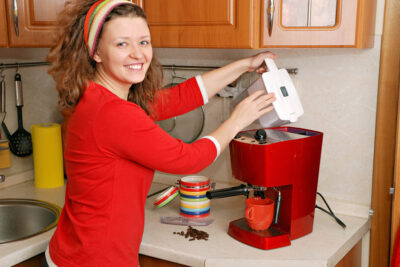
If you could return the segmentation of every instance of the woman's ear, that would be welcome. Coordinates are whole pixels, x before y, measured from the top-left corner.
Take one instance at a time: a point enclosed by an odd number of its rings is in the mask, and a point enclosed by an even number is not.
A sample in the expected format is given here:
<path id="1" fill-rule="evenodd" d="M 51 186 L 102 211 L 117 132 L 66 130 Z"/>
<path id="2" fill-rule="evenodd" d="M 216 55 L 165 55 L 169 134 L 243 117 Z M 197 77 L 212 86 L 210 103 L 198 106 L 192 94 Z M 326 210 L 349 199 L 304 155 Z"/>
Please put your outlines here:
<path id="1" fill-rule="evenodd" d="M 98 50 L 96 50 L 93 56 L 93 59 L 97 62 L 95 63 L 99 63 L 102 62 L 101 58 L 98 52 Z"/>

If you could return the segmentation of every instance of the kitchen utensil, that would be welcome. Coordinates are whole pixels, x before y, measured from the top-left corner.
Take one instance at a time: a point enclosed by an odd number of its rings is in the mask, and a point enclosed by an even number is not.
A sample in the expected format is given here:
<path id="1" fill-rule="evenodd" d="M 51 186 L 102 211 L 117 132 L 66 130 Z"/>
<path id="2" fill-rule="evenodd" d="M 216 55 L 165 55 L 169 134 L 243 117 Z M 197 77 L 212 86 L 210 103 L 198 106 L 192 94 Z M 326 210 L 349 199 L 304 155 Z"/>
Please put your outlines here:
<path id="1" fill-rule="evenodd" d="M 176 186 L 170 186 L 169 188 L 157 196 L 157 197 L 154 201 L 154 206 L 157 206 L 155 207 L 160 208 L 164 206 L 173 200 L 179 194 L 178 189 Z"/>
<path id="2" fill-rule="evenodd" d="M 245 214 L 246 220 L 250 228 L 257 231 L 267 230 L 271 224 L 273 220 L 274 212 L 274 201 L 268 198 L 252 197 L 245 200 L 246 205 Z"/>
<path id="3" fill-rule="evenodd" d="M 206 226 L 212 223 L 214 220 L 210 218 L 190 218 L 178 217 L 166 216 L 162 216 L 161 219 L 161 223 L 166 224 L 180 225 L 189 226 Z"/>
<path id="4" fill-rule="evenodd" d="M 6 102 L 5 95 L 5 90 L 6 85 L 5 84 L 4 76 L 1 72 L 0 79 L 1 77 L 0 86 L 0 121 L 3 122 L 6 114 L 5 109 L 5 100 Z"/>
<path id="5" fill-rule="evenodd" d="M 4 119 L 6 115 L 5 104 L 6 106 L 6 94 L 5 96 L 6 90 L 6 86 L 3 73 L 1 75 L 0 90 L 0 98 L 1 96 L 0 105 L 0 117 L 1 123 L 4 133 L 9 141 L 11 139 L 11 135 L 8 130 L 4 122 Z M 8 144 L 9 148 L 9 150 L 13 151 L 13 149 L 11 148 L 13 144 L 9 142 Z"/>
<path id="6" fill-rule="evenodd" d="M 191 196 L 197 196 L 201 197 L 200 196 L 204 197 L 206 194 L 206 193 L 209 189 L 209 187 L 204 190 L 189 191 L 185 190 L 182 188 L 180 188 L 180 192 L 182 195 Z"/>
<path id="7" fill-rule="evenodd" d="M 201 187 L 188 187 L 181 185 L 180 184 L 180 189 L 185 191 L 192 192 L 196 192 L 207 191 L 211 189 L 210 185 L 205 186 Z"/>
<path id="8" fill-rule="evenodd" d="M 277 204 L 274 216 L 270 216 L 275 220 L 267 230 L 258 231 L 252 230 L 245 217 L 230 222 L 228 229 L 228 234 L 238 240 L 251 246 L 266 250 L 290 245 L 292 240 L 302 237 L 312 232 L 313 227 L 321 153 L 323 133 L 305 129 L 290 127 L 278 127 L 267 129 L 257 129 L 240 132 L 230 144 L 230 153 L 232 173 L 233 177 L 248 184 L 230 188 L 220 189 L 206 192 L 209 199 L 239 195 L 249 196 L 250 191 L 256 197 L 273 199 Z"/>
<path id="9" fill-rule="evenodd" d="M 208 177 L 202 176 L 187 176 L 183 177 L 179 180 L 180 188 L 179 192 L 180 194 L 180 215 L 187 217 L 207 217 L 210 213 L 210 201 L 206 198 L 206 194 L 210 189 L 210 181 Z"/>
<path id="10" fill-rule="evenodd" d="M 207 199 L 203 201 L 194 202 L 190 201 L 186 201 L 181 199 L 181 204 L 189 206 L 192 206 L 188 208 L 199 207 L 204 207 L 209 206 L 209 203 L 210 205 L 209 199 Z"/>
<path id="11" fill-rule="evenodd" d="M 147 198 L 149 198 L 162 192 L 169 188 L 171 186 L 168 186 L 162 189 L 147 195 Z"/>
<path id="12" fill-rule="evenodd" d="M 193 209 L 197 210 L 209 208 L 210 204 L 210 202 L 204 203 L 206 204 L 197 205 L 197 204 L 195 201 L 195 205 L 190 204 L 186 204 L 191 202 L 187 202 L 185 203 L 181 201 L 180 206 L 183 208 L 185 208 L 189 210 L 193 210 Z"/>
<path id="13" fill-rule="evenodd" d="M 205 187 L 209 186 L 210 182 L 209 178 L 204 176 L 200 176 L 195 175 L 191 176 L 186 176 L 181 178 L 179 182 L 180 185 L 183 186 L 191 188 L 204 187 Z"/>
<path id="14" fill-rule="evenodd" d="M 266 58 L 265 62 L 268 68 L 268 72 L 263 73 L 261 77 L 252 84 L 248 89 L 249 94 L 255 91 L 264 89 L 269 93 L 274 93 L 276 98 L 276 99 L 273 103 L 274 110 L 260 117 L 260 124 L 264 127 L 268 127 L 281 126 L 290 122 L 295 122 L 304 112 L 300 99 L 289 75 L 285 69 L 278 69 L 273 59 Z"/>
<path id="15" fill-rule="evenodd" d="M 172 118 L 156 122 L 163 130 L 169 133 L 175 129 L 176 125 L 176 117 L 174 117 Z"/>
<path id="16" fill-rule="evenodd" d="M 18 73 L 16 73 L 14 79 L 15 83 L 16 95 L 16 102 L 18 121 L 18 128 L 11 136 L 9 140 L 12 145 L 10 146 L 11 150 L 16 156 L 23 157 L 30 155 L 32 152 L 32 138 L 30 133 L 23 128 L 22 112 L 23 102 L 23 95 L 21 75 Z"/>
<path id="17" fill-rule="evenodd" d="M 204 108 L 205 107 L 201 106 L 189 112 L 174 118 L 175 122 L 175 126 L 172 130 L 168 132 L 171 136 L 181 140 L 186 143 L 190 143 L 194 142 L 198 138 L 199 138 L 203 130 L 205 121 L 205 115 Z"/>
<path id="18" fill-rule="evenodd" d="M 201 218 L 206 217 L 210 215 L 210 209 L 208 206 L 207 208 L 191 209 L 185 208 L 181 206 L 180 209 L 180 214 L 185 217 L 190 217 Z"/>
<path id="19" fill-rule="evenodd" d="M 180 199 L 187 201 L 206 201 L 207 199 L 207 198 L 206 194 L 196 196 L 194 195 L 186 195 L 181 192 L 180 193 Z"/>
<path id="20" fill-rule="evenodd" d="M 203 106 L 202 106 L 184 114 L 168 119 L 156 122 L 162 129 L 169 133 L 173 137 L 181 140 L 186 143 L 190 143 L 196 140 L 201 134 L 203 130 L 205 121 L 205 114 Z M 165 88 L 169 88 L 179 84 L 173 82 L 165 86 Z M 174 77 L 183 79 L 183 78 L 176 76 Z"/>

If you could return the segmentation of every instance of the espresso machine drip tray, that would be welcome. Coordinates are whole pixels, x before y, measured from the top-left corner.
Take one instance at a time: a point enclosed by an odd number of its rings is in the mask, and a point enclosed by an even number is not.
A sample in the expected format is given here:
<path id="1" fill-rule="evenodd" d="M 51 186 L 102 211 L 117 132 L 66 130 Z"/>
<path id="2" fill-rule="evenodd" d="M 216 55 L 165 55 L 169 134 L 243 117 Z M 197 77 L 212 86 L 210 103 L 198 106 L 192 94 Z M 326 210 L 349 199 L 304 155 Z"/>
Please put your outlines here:
<path id="1" fill-rule="evenodd" d="M 246 218 L 242 218 L 237 220 L 230 222 L 228 234 L 234 238 L 244 243 L 252 246 L 257 248 L 264 249 L 264 250 L 277 248 L 290 245 L 291 244 L 288 232 L 281 231 L 273 226 L 269 227 L 267 230 L 259 231 L 252 230 L 247 223 Z"/>

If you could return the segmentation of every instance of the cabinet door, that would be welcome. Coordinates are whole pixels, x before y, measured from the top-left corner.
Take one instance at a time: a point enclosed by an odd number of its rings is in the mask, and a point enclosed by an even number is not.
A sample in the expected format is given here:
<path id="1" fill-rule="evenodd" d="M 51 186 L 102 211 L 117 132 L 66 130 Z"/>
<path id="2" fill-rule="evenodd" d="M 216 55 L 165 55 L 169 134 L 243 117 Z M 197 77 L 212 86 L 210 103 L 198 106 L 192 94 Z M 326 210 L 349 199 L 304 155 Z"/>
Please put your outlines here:
<path id="1" fill-rule="evenodd" d="M 375 19 L 375 14 L 376 0 L 306 0 L 302 1 L 290 0 L 263 0 L 262 11 L 263 9 L 262 22 L 263 27 L 261 39 L 261 47 L 373 47 L 373 35 Z M 271 9 L 271 3 L 275 6 Z"/>
<path id="2" fill-rule="evenodd" d="M 7 27 L 6 14 L 5 3 L 4 1 L 0 1 L 0 47 L 6 47 L 8 44 Z"/>
<path id="3" fill-rule="evenodd" d="M 148 18 L 152 39 L 153 47 L 185 47 L 208 48 L 256 48 L 257 43 L 254 40 L 259 37 L 259 19 L 260 14 L 259 10 L 260 6 L 259 1 L 255 0 L 158 0 L 143 0 L 143 6 Z"/>
<path id="4" fill-rule="evenodd" d="M 7 0 L 9 45 L 13 47 L 50 47 L 53 43 L 53 35 L 55 28 L 56 30 L 55 23 L 57 17 L 57 13 L 61 11 L 66 0 Z"/>
<path id="5" fill-rule="evenodd" d="M 53 35 L 56 29 L 57 14 L 63 9 L 64 5 L 67 0 L 7 0 L 8 24 L 9 45 L 12 47 L 51 47 L 54 43 Z M 133 0 L 133 2 L 141 5 L 142 0 Z M 1 19 L 0 21 L 0 33 L 1 31 Z M 17 20 L 18 27 L 15 22 Z M 1 4 L 0 6 L 0 12 L 1 10 Z M 18 16 L 14 16 L 15 13 Z"/>

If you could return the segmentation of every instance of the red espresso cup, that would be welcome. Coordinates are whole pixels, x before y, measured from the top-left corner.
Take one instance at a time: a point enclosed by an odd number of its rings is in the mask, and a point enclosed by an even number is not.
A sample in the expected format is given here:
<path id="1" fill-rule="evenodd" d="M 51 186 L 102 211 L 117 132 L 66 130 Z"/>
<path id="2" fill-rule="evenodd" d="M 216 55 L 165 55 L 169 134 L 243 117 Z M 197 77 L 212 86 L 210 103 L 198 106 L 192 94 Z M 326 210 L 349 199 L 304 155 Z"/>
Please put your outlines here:
<path id="1" fill-rule="evenodd" d="M 274 200 L 267 198 L 263 199 L 260 197 L 254 197 L 246 199 L 246 205 L 245 214 L 246 220 L 250 228 L 257 231 L 260 231 L 268 229 L 272 222 L 274 213 Z"/>

